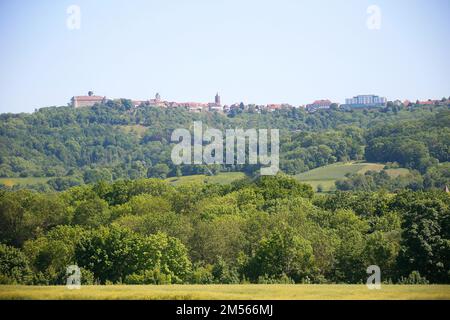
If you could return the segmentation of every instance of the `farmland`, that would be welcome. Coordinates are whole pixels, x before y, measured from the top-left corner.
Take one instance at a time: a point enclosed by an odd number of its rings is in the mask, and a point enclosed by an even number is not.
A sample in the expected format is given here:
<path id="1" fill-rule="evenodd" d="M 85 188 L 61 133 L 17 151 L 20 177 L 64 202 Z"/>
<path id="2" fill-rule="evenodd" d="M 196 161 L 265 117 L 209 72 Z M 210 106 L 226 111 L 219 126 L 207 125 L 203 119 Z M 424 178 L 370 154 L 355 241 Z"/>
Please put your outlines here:
<path id="1" fill-rule="evenodd" d="M 274 300 L 278 299 L 299 300 L 321 299 L 326 300 L 341 300 L 345 299 L 356 300 L 366 299 L 371 300 L 385 299 L 389 300 L 438 299 L 450 300 L 450 285 L 382 285 L 381 290 L 370 290 L 364 285 L 256 285 L 242 284 L 240 285 L 162 285 L 158 286 L 140 285 L 83 286 L 78 290 L 70 290 L 63 286 L 0 286 L 0 299 L 79 299 L 86 300 L 109 299 L 142 300 L 187 299 L 191 300 L 203 299 L 214 300 L 218 299 L 229 300 Z"/>

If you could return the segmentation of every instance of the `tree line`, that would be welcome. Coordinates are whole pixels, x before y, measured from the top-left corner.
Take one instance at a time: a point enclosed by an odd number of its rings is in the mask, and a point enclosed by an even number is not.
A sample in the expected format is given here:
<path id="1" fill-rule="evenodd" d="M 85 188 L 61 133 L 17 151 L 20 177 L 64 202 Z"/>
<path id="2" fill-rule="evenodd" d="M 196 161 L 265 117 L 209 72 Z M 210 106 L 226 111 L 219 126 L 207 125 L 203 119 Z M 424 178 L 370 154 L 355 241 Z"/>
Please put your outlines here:
<path id="1" fill-rule="evenodd" d="M 396 194 L 384 192 L 338 192 L 326 195 L 315 194 L 309 185 L 302 184 L 288 176 L 280 174 L 272 177 L 247 178 L 228 185 L 202 184 L 171 185 L 159 179 L 120 180 L 73 187 L 63 192 L 40 193 L 28 190 L 1 190 L 0 196 L 0 282 L 28 284 L 65 284 L 67 266 L 75 264 L 80 267 L 84 284 L 122 283 L 127 284 L 214 283 L 366 283 L 366 267 L 377 264 L 381 269 L 383 281 L 391 283 L 450 283 L 450 196 L 443 191 L 403 191 Z"/>

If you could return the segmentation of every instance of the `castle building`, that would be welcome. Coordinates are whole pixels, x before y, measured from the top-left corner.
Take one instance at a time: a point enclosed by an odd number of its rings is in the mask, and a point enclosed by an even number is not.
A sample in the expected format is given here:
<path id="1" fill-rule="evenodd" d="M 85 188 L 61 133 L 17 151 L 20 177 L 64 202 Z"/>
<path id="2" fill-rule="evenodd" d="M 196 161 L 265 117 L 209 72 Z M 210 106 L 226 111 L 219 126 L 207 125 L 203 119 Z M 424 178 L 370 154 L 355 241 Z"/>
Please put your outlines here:
<path id="1" fill-rule="evenodd" d="M 72 107 L 76 108 L 85 107 L 90 107 L 96 104 L 97 103 L 103 103 L 107 101 L 106 97 L 102 96 L 95 96 L 93 92 L 89 91 L 87 96 L 75 96 L 71 98 L 71 103 Z"/>
<path id="2" fill-rule="evenodd" d="M 331 107 L 332 103 L 330 100 L 326 99 L 324 100 L 317 100 L 312 103 L 307 105 L 306 108 L 309 111 L 315 111 L 321 109 L 328 109 Z"/>

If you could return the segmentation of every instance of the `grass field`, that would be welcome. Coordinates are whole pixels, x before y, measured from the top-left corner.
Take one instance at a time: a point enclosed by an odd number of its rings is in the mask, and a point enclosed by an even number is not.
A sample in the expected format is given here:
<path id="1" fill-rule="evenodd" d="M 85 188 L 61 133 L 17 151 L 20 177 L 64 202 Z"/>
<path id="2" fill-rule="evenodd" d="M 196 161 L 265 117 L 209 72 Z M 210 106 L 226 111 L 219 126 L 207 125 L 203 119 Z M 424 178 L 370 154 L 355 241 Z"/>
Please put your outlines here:
<path id="1" fill-rule="evenodd" d="M 241 172 L 226 172 L 224 173 L 220 173 L 214 176 L 200 175 L 196 175 L 177 177 L 168 178 L 165 180 L 175 185 L 187 183 L 207 183 L 228 184 L 234 181 L 244 178 L 245 174 Z"/>
<path id="2" fill-rule="evenodd" d="M 51 178 L 45 177 L 28 177 L 24 178 L 0 178 L 0 184 L 2 184 L 8 187 L 11 187 L 15 185 L 28 185 L 40 183 L 45 183 Z"/>
<path id="3" fill-rule="evenodd" d="M 382 285 L 381 290 L 370 290 L 364 285 L 169 285 L 153 286 L 149 285 L 135 286 L 118 285 L 112 286 L 83 286 L 78 290 L 70 290 L 63 286 L 6 286 L 0 286 L 0 299 L 89 299 L 109 299 L 157 300 L 168 299 L 172 300 L 181 299 L 195 300 L 200 299 L 215 300 L 219 299 L 228 300 L 275 300 L 279 299 L 294 300 L 309 300 L 313 299 L 330 300 L 372 300 L 385 299 L 389 300 L 430 299 L 441 299 L 450 300 L 450 285 Z"/>
<path id="4" fill-rule="evenodd" d="M 345 175 L 349 173 L 351 174 L 358 173 L 363 174 L 369 170 L 380 171 L 384 168 L 384 164 L 366 163 L 360 163 L 351 162 L 347 163 L 338 163 L 318 168 L 294 176 L 300 181 L 311 185 L 315 191 L 320 184 L 325 192 L 333 190 L 336 180 L 345 178 Z M 188 183 L 209 183 L 228 184 L 245 177 L 245 174 L 241 172 L 224 172 L 214 176 L 200 175 L 194 175 L 188 176 L 167 178 L 166 180 L 174 185 Z M 0 183 L 9 187 L 16 185 L 29 185 L 39 183 L 45 183 L 51 178 L 45 177 L 28 177 L 24 178 L 0 178 Z M 386 170 L 389 175 L 396 176 L 407 174 L 410 170 L 400 168 L 398 169 L 390 169 Z M 121 126 L 122 129 L 132 131 L 139 135 L 143 133 L 145 127 L 133 126 Z"/>
<path id="5" fill-rule="evenodd" d="M 384 164 L 356 162 L 350 162 L 346 163 L 336 163 L 331 165 L 320 167 L 294 176 L 301 182 L 310 184 L 315 191 L 320 184 L 323 188 L 323 191 L 327 192 L 333 190 L 336 180 L 345 178 L 347 174 L 363 174 L 369 171 L 380 171 L 384 168 Z M 407 174 L 410 170 L 406 169 L 389 169 L 386 170 L 388 174 L 394 177 L 395 176 Z"/>

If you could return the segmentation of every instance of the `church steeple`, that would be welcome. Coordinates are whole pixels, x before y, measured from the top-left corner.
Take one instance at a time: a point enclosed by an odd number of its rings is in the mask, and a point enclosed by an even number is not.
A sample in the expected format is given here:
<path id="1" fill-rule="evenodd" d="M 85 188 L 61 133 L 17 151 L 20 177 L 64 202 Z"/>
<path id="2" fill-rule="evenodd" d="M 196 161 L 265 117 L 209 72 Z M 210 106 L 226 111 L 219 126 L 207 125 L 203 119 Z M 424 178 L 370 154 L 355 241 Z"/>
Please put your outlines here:
<path id="1" fill-rule="evenodd" d="M 215 104 L 219 106 L 221 105 L 220 97 L 217 91 L 215 98 Z"/>

